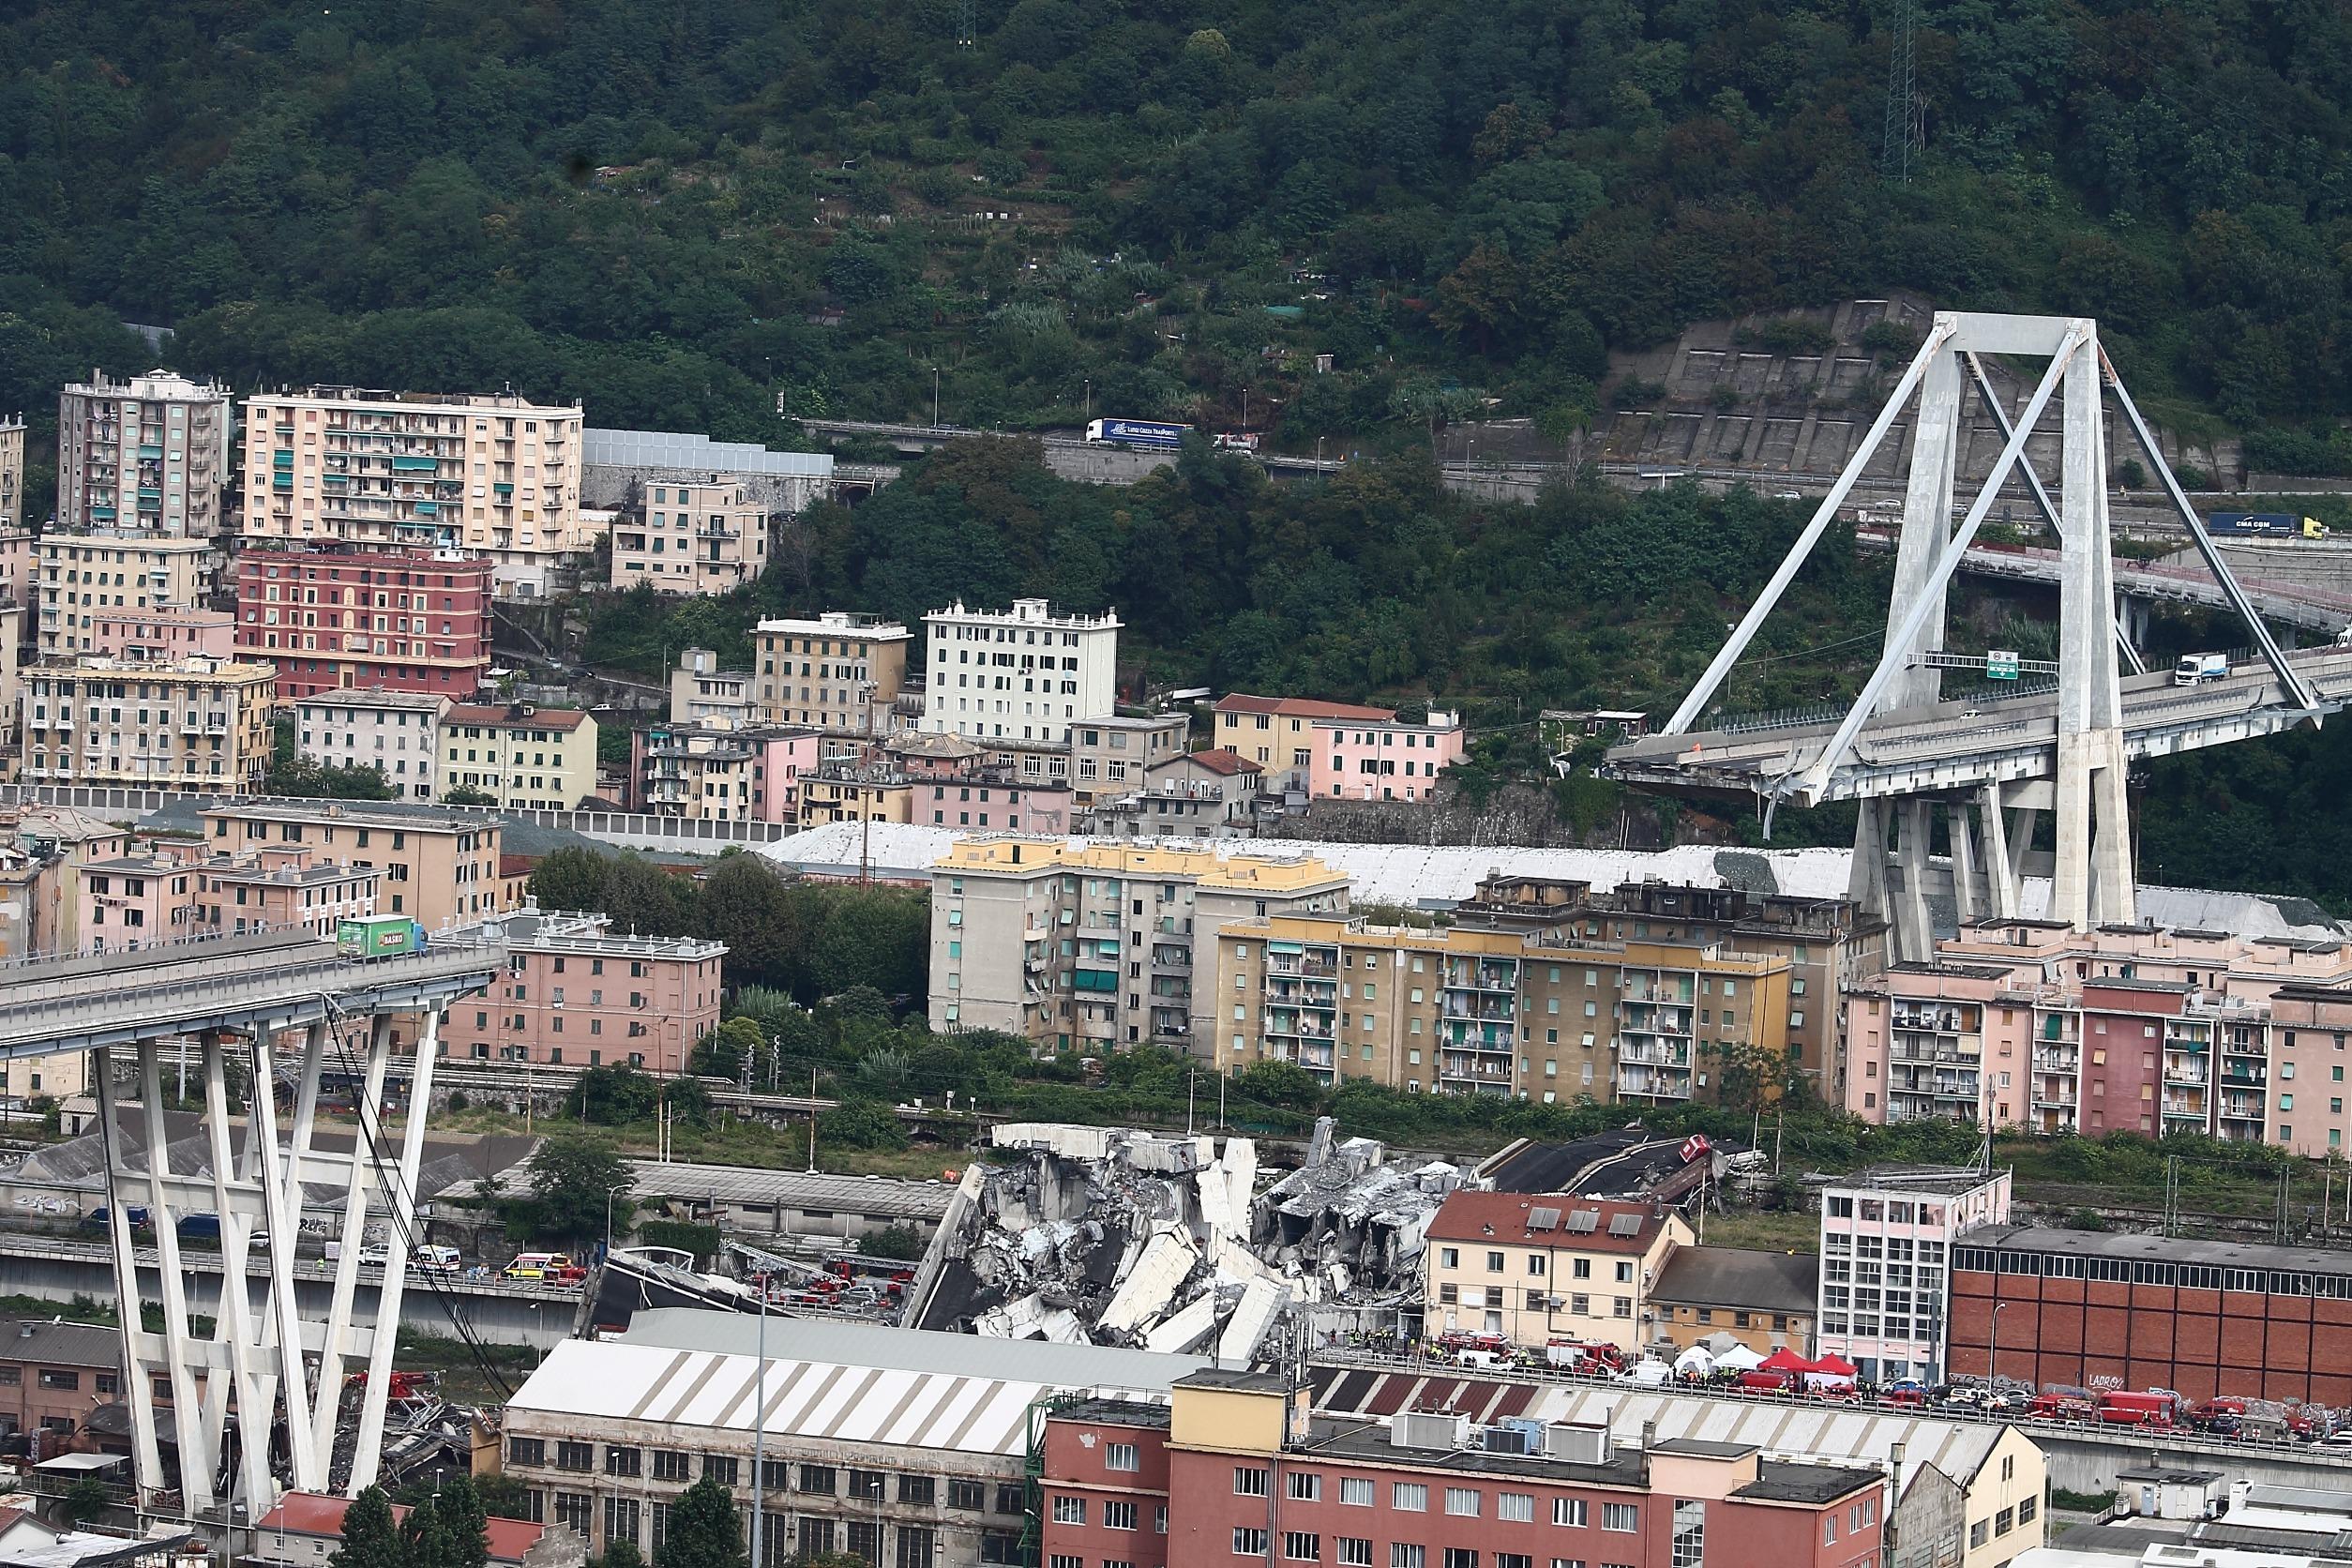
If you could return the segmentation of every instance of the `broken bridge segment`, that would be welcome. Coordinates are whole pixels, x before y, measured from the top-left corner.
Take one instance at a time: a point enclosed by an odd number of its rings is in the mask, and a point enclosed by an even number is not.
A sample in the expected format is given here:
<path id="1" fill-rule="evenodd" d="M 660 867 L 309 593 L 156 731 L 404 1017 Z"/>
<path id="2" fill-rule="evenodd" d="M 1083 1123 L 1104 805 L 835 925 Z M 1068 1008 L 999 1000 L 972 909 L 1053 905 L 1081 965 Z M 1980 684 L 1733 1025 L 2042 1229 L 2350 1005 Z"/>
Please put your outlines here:
<path id="1" fill-rule="evenodd" d="M 1381 1145 L 1370 1139 L 1337 1140 L 1329 1118 L 1319 1123 L 1301 1168 L 1282 1174 L 1260 1194 L 1259 1152 L 1253 1140 L 1044 1123 L 1003 1124 L 991 1135 L 998 1147 L 1023 1156 L 1008 1166 L 972 1168 L 922 1269 L 909 1323 L 1001 1337 L 1128 1346 L 1175 1352 L 1209 1349 L 1227 1364 L 1257 1360 L 1287 1318 L 1304 1308 L 1383 1310 L 1417 1298 L 1416 1267 L 1428 1220 L 1446 1193 L 1465 1184 L 1464 1172 L 1439 1161 L 1409 1168 L 1390 1163 Z"/>

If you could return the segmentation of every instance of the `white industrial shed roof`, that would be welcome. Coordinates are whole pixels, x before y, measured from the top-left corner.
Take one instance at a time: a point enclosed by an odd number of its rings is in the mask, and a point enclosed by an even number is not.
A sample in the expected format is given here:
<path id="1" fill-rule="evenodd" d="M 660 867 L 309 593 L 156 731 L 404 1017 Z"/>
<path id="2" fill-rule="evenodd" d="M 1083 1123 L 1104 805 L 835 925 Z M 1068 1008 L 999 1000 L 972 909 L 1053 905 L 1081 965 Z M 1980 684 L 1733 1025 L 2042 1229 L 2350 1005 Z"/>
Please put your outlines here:
<path id="1" fill-rule="evenodd" d="M 1028 1411 L 1039 1398 L 1055 1392 L 1093 1392 L 1137 1398 L 1165 1397 L 1171 1380 L 1210 1364 L 1205 1359 L 1085 1346 L 1031 1344 L 847 1322 L 776 1318 L 766 1323 L 765 1429 L 769 1434 L 974 1455 L 1018 1456 L 1026 1451 Z M 746 1432 L 753 1430 L 759 1319 L 737 1313 L 661 1308 L 639 1313 L 620 1340 L 567 1340 L 556 1346 L 509 1403 L 510 1410 L 604 1421 L 638 1421 Z"/>
<path id="2" fill-rule="evenodd" d="M 1688 845 L 1654 852 L 1509 846 L 1428 846 L 1337 843 L 1307 840 L 1178 839 L 1170 842 L 1228 855 L 1259 852 L 1314 856 L 1349 877 L 1354 902 L 1442 907 L 1468 899 L 1488 873 L 1584 881 L 1602 890 L 1647 879 L 1710 887 L 1730 885 L 1796 897 L 1843 898 L 1848 892 L 1852 854 L 1848 849 L 1749 850 Z M 758 851 L 791 867 L 824 874 L 855 875 L 863 863 L 882 878 L 923 879 L 962 834 L 938 826 L 875 822 L 833 824 L 798 833 Z M 2142 919 L 2177 928 L 2226 930 L 2251 937 L 2328 938 L 2341 934 L 2321 911 L 2304 899 L 2144 885 L 2137 897 Z M 2023 889 L 2024 916 L 2040 918 L 2049 907 L 2050 879 L 2027 878 Z M 1073 839 L 1135 848 L 1138 839 Z"/>
<path id="3" fill-rule="evenodd" d="M 1890 1463 L 1895 1445 L 1903 1445 L 1905 1464 L 1928 1463 L 1965 1485 L 1975 1473 L 2007 1428 L 1991 1423 L 1964 1422 L 1819 1406 L 1802 1406 L 1642 1391 L 1560 1385 L 1541 1391 L 1522 1414 L 1533 1419 L 1609 1425 L 1614 1436 L 1638 1441 L 1646 1424 L 1655 1423 L 1655 1440 L 1684 1439 L 1754 1445 L 1772 1459 Z"/>
<path id="4" fill-rule="evenodd" d="M 773 451 L 756 444 L 716 442 L 698 433 L 589 429 L 582 430 L 582 460 L 585 465 L 760 475 L 822 479 L 830 479 L 835 462 L 830 454 Z"/>
<path id="5" fill-rule="evenodd" d="M 956 1190 L 951 1184 L 737 1167 L 648 1160 L 626 1161 L 637 1180 L 633 1191 L 641 1202 L 655 1197 L 742 1204 L 783 1204 L 796 1209 L 936 1221 L 943 1214 Z"/>

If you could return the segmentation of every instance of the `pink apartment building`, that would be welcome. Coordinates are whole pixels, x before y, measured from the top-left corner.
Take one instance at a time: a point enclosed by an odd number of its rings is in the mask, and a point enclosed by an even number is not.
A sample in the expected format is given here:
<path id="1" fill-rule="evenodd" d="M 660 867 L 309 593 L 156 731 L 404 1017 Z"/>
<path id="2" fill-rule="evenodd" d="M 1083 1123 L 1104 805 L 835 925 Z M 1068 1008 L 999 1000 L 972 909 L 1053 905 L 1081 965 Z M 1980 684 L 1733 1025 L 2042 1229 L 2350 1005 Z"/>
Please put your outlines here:
<path id="1" fill-rule="evenodd" d="M 76 951 L 120 951 L 194 937 L 300 927 L 329 938 L 342 920 L 374 915 L 383 874 L 378 868 L 325 863 L 310 846 L 275 844 L 219 854 L 204 842 L 166 840 L 143 850 L 75 867 L 81 881 Z"/>
<path id="2" fill-rule="evenodd" d="M 1390 717 L 1378 721 L 1335 717 L 1314 720 L 1309 792 L 1315 799 L 1413 800 L 1428 798 L 1439 772 L 1462 759 L 1466 736 L 1458 712 L 1431 709 L 1424 721 L 1416 723 Z"/>
<path id="3" fill-rule="evenodd" d="M 131 662 L 171 662 L 192 657 L 226 660 L 234 656 L 235 624 L 233 612 L 161 605 L 142 609 L 94 611 L 90 621 L 90 652 Z"/>
<path id="4" fill-rule="evenodd" d="M 693 1047 L 719 1022 L 724 943 L 686 938 L 641 938 L 610 934 L 610 916 L 593 912 L 546 912 L 531 909 L 503 920 L 512 959 L 508 972 L 488 995 L 459 1003 L 446 1014 L 443 1040 L 452 1057 L 587 1066 L 625 1063 L 662 1075 L 683 1072 Z"/>
<path id="5" fill-rule="evenodd" d="M 2075 932 L 2053 922 L 1978 922 L 1940 945 L 1935 963 L 1895 966 L 1847 993 L 1847 1108 L 1874 1123 L 1934 1116 L 2056 1132 L 2194 1132 L 2316 1154 L 2343 1151 L 2352 1137 L 2346 1104 L 2344 1031 L 2352 1022 L 2352 945 L 2135 927 Z"/>
<path id="6" fill-rule="evenodd" d="M 801 807 L 801 779 L 820 766 L 822 735 L 814 728 L 742 729 L 687 724 L 633 731 L 626 803 L 632 811 L 692 820 L 751 821 L 779 824 L 798 823 Z"/>

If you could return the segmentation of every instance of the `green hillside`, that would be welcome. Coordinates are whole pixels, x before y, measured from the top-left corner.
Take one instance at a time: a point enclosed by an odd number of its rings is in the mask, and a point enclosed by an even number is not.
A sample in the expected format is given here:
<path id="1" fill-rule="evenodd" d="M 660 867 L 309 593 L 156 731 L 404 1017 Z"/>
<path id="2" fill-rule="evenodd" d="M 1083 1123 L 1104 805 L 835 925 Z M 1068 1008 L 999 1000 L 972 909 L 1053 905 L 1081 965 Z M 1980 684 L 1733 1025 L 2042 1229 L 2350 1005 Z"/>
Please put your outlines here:
<path id="1" fill-rule="evenodd" d="M 118 317 L 182 328 L 181 369 L 255 380 L 517 388 L 588 401 L 596 421 L 779 438 L 773 408 L 885 417 L 928 415 L 936 366 L 943 416 L 973 424 L 1066 422 L 1093 410 L 1239 423 L 1244 387 L 1288 445 L 1425 440 L 1428 418 L 1480 404 L 1574 423 L 1611 348 L 1653 343 L 1694 320 L 1906 287 L 1943 303 L 2098 312 L 2137 385 L 2207 402 L 2230 423 L 2281 422 L 2288 456 L 2332 464 L 2339 449 L 2299 427 L 2352 406 L 2344 359 L 2352 19 L 2326 0 L 2163 6 L 2052 0 L 1922 0 L 1917 67 L 1925 144 L 1907 186 L 1885 180 L 1887 5 L 1756 0 L 1330 0 L 1326 2 L 1078 0 L 374 0 L 343 8 L 240 0 L 35 0 L 0 15 L 0 406 L 38 408 L 61 368 L 139 358 L 107 325 Z"/>

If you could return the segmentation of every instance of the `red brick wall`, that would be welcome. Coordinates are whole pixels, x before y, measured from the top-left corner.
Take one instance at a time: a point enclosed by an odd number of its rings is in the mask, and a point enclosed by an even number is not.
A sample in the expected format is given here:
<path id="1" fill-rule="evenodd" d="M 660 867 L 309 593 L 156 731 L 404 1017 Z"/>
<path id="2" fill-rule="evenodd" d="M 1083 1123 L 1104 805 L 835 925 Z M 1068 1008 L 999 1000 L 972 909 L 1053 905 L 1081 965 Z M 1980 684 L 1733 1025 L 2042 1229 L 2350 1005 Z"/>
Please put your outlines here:
<path id="1" fill-rule="evenodd" d="M 2100 1376 L 2119 1379 L 2125 1389 L 2170 1388 L 2194 1400 L 2224 1395 L 2337 1404 L 2352 1402 L 2352 1302 L 2181 1288 L 1953 1271 L 1948 1366 L 1954 1375 L 1983 1375 L 1987 1366 L 1987 1338 L 1995 1299 L 2006 1304 L 1999 1314 L 1995 1371 L 2021 1380 L 2085 1386 Z"/>

